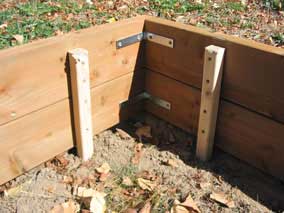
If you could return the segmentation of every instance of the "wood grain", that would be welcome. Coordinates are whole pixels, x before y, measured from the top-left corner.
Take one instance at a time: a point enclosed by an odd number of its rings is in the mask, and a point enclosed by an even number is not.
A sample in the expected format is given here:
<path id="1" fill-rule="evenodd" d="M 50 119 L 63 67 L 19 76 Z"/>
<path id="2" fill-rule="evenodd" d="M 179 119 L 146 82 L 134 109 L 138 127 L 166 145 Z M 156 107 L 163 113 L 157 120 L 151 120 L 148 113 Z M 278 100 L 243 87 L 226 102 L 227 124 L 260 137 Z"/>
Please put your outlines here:
<path id="1" fill-rule="evenodd" d="M 72 50 L 68 52 L 68 55 L 71 79 L 72 100 L 73 116 L 76 141 L 75 139 L 78 156 L 79 155 L 83 161 L 89 160 L 92 156 L 94 151 L 93 146 L 92 118 L 91 110 L 90 79 L 89 62 L 88 51 L 84 49 L 78 48 Z"/>
<path id="2" fill-rule="evenodd" d="M 225 50 L 226 49 L 211 45 L 205 48 L 205 52 L 203 74 L 203 79 L 201 95 L 201 101 L 199 117 L 199 123 L 198 128 L 197 141 L 196 154 L 197 158 L 203 161 L 207 161 L 211 159 L 214 143 L 215 137 L 216 123 L 218 114 L 219 106 L 220 95 L 223 72 L 223 62 Z"/>
<path id="3" fill-rule="evenodd" d="M 0 184 L 1 184 L 13 178 L 60 153 L 65 151 L 73 146 L 73 137 L 72 133 L 69 100 L 67 98 L 59 102 L 33 113 L 16 120 L 12 121 L 7 124 L 0 127 L 0 134 L 1 138 L 0 143 Z M 94 134 L 98 133 L 118 123 L 124 117 L 128 116 L 127 108 L 121 110 L 119 104 L 124 101 L 128 100 L 130 97 L 143 91 L 143 82 L 139 80 L 139 74 L 136 78 L 132 72 L 119 78 L 96 87 L 91 90 L 93 129 Z M 135 112 L 131 109 L 130 112 Z"/>
<path id="4" fill-rule="evenodd" d="M 273 120 L 255 113 L 244 108 L 222 100 L 220 106 L 216 129 L 215 143 L 219 148 L 252 165 L 260 169 L 265 172 L 284 180 L 284 171 L 283 167 L 284 161 L 284 157 L 283 153 L 284 149 L 284 125 Z M 171 103 L 172 107 L 170 112 L 158 106 L 148 103 L 146 107 L 147 111 L 197 136 L 198 121 L 200 106 L 200 101 L 201 91 L 158 73 L 147 70 L 146 79 L 146 91 Z"/>
<path id="5" fill-rule="evenodd" d="M 142 50 L 139 43 L 117 50 L 115 43 L 117 39 L 141 32 L 143 29 L 144 17 L 139 17 L 119 22 L 91 28 L 64 35 L 34 42 L 18 47 L 0 51 L 0 125 L 1 125 L 61 100 L 68 97 L 68 80 L 66 63 L 67 51 L 76 48 L 83 48 L 89 51 L 90 64 L 91 86 L 93 87 L 133 71 L 140 66 L 141 55 Z"/>
<path id="6" fill-rule="evenodd" d="M 156 18 L 148 17 L 145 21 L 145 31 L 155 33 L 173 39 L 175 44 L 173 49 L 169 48 L 147 41 L 145 48 L 145 66 L 150 69 L 156 71 L 197 88 L 201 88 L 202 78 L 204 48 L 209 45 L 214 45 L 226 48 L 226 52 L 224 64 L 224 72 L 222 88 L 222 97 L 230 101 L 246 107 L 254 111 L 256 111 L 277 121 L 284 122 L 284 86 L 283 82 L 284 76 L 284 50 L 247 40 L 232 37 L 232 36 L 210 33 L 204 30 L 194 27 Z"/>
<path id="7" fill-rule="evenodd" d="M 198 121 L 199 117 L 199 112 L 201 95 L 200 90 L 193 88 L 162 75 L 158 73 L 145 70 L 146 74 L 145 90 L 150 94 L 171 103 L 171 110 L 164 109 L 150 102 L 146 102 L 146 110 L 167 121 L 184 129 L 193 134 L 197 134 Z"/>

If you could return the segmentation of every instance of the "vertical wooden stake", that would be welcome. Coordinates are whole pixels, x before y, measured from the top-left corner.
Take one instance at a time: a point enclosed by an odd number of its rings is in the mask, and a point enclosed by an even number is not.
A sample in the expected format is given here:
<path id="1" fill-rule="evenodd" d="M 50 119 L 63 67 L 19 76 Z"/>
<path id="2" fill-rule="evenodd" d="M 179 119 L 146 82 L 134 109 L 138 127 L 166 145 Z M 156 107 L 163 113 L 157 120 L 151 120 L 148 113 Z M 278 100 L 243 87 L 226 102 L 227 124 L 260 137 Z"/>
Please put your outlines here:
<path id="1" fill-rule="evenodd" d="M 203 77 L 201 99 L 201 103 L 199 121 L 197 140 L 197 146 L 196 155 L 200 160 L 205 161 L 209 160 L 212 154 L 215 134 L 216 124 L 219 104 L 222 76 L 223 64 L 223 60 L 225 49 L 223 48 L 212 45 L 205 48 L 205 53 L 203 73 Z"/>
<path id="2" fill-rule="evenodd" d="M 76 144 L 79 156 L 85 161 L 91 158 L 93 154 L 93 144 L 92 121 L 91 107 L 90 86 L 89 66 L 88 55 L 88 51 L 84 49 L 75 49 L 68 52 L 71 76 L 72 100 L 75 126 Z"/>

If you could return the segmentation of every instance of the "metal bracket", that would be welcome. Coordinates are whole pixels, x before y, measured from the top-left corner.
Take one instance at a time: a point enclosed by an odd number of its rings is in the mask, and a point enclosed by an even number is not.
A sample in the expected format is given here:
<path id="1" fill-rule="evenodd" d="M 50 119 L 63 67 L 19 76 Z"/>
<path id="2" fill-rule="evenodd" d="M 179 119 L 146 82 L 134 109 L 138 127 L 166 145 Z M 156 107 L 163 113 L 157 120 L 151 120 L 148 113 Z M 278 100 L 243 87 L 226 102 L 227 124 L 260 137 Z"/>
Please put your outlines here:
<path id="1" fill-rule="evenodd" d="M 141 41 L 143 40 L 147 40 L 153 42 L 167 47 L 172 48 L 174 47 L 174 40 L 169 38 L 164 37 L 153 33 L 145 32 L 141 32 L 143 33 L 136 34 L 116 41 L 116 48 L 119 49 L 130 45 Z"/>
<path id="2" fill-rule="evenodd" d="M 146 92 L 144 92 L 136 96 L 130 100 L 125 102 L 120 103 L 120 107 L 122 107 L 128 104 L 135 103 L 136 103 L 143 100 L 148 100 L 155 104 L 157 104 L 156 105 L 168 110 L 171 110 L 171 103 L 167 101 L 157 97 L 155 97 Z"/>

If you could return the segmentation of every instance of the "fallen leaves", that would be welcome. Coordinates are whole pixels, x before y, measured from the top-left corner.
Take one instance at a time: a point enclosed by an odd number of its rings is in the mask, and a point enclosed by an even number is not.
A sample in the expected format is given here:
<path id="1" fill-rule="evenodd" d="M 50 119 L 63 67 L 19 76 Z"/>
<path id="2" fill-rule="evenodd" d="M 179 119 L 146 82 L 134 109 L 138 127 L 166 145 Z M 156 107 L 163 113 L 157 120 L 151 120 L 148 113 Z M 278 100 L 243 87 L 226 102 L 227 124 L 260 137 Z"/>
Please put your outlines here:
<path id="1" fill-rule="evenodd" d="M 189 195 L 188 195 L 185 201 L 181 203 L 177 200 L 174 201 L 174 204 L 171 210 L 171 213 L 200 213 L 200 211 L 196 204 L 193 200 L 191 196 Z"/>
<path id="2" fill-rule="evenodd" d="M 151 203 L 149 202 L 147 202 L 141 209 L 139 212 L 140 213 L 151 213 Z"/>
<path id="3" fill-rule="evenodd" d="M 156 183 L 152 181 L 141 178 L 138 178 L 137 181 L 137 183 L 139 186 L 140 187 L 144 190 L 153 191 L 155 189 L 156 185 Z"/>
<path id="4" fill-rule="evenodd" d="M 210 199 L 211 199 L 228 207 L 229 208 L 234 208 L 235 206 L 235 205 L 234 201 L 230 200 L 227 195 L 226 195 L 222 193 L 216 193 L 214 192 L 210 194 Z"/>
<path id="5" fill-rule="evenodd" d="M 96 168 L 96 172 L 100 173 L 101 174 L 108 174 L 109 173 L 111 169 L 108 163 L 103 163 L 100 167 Z"/>
<path id="6" fill-rule="evenodd" d="M 9 197 L 13 197 L 17 195 L 22 189 L 22 185 L 19 185 L 17 186 L 4 191 L 4 195 Z"/>
<path id="7" fill-rule="evenodd" d="M 82 202 L 85 203 L 83 204 L 89 208 L 90 212 L 95 213 L 101 213 L 105 212 L 106 208 L 106 202 L 104 196 L 105 198 L 106 194 L 102 192 L 97 191 L 91 188 L 79 187 L 78 187 L 76 195 L 81 198 L 82 198 Z"/>
<path id="8" fill-rule="evenodd" d="M 105 198 L 105 194 L 100 192 L 96 192 L 93 196 L 90 203 L 90 211 L 93 213 L 104 213 L 106 210 L 106 202 L 104 196 Z"/>
<path id="9" fill-rule="evenodd" d="M 99 179 L 102 182 L 106 181 L 109 175 L 109 173 L 111 169 L 111 168 L 108 163 L 103 163 L 100 167 L 96 168 L 96 172 L 100 174 Z"/>
<path id="10" fill-rule="evenodd" d="M 4 29 L 8 27 L 8 25 L 4 23 L 5 24 L 1 24 L 0 27 L 0 29 Z"/>
<path id="11" fill-rule="evenodd" d="M 70 200 L 68 202 L 62 203 L 53 207 L 50 211 L 50 213 L 75 213 L 79 211 L 79 207 L 74 201 Z"/>
<path id="12" fill-rule="evenodd" d="M 96 191 L 90 188 L 80 187 L 78 187 L 76 195 L 80 197 L 84 197 L 83 198 L 87 197 L 91 197 L 95 195 L 96 193 Z"/>
<path id="13" fill-rule="evenodd" d="M 130 178 L 128 177 L 124 177 L 122 181 L 122 184 L 126 186 L 133 186 L 134 184 Z"/>

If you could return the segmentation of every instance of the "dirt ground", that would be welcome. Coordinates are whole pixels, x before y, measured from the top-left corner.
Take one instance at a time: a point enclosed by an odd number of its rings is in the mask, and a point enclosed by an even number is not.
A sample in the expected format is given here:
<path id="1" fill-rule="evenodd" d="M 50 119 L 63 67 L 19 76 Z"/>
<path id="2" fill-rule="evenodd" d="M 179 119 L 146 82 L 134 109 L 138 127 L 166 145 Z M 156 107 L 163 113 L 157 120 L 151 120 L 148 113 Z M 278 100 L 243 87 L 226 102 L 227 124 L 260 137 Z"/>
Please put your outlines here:
<path id="1" fill-rule="evenodd" d="M 90 207 L 86 204 L 84 196 L 79 195 L 79 189 L 90 189 L 100 192 L 104 192 L 104 199 L 106 203 L 106 212 L 143 212 L 228 212 L 282 212 L 284 208 L 284 184 L 277 180 L 255 169 L 219 150 L 215 150 L 213 160 L 208 163 L 201 163 L 196 160 L 194 155 L 195 145 L 195 139 L 181 130 L 167 123 L 152 116 L 148 115 L 138 120 L 125 122 L 94 137 L 95 154 L 90 161 L 82 163 L 80 159 L 74 155 L 72 150 L 59 156 L 0 187 L 1 194 L 0 201 L 0 212 L 49 212 L 56 207 L 67 201 L 76 203 L 76 209 L 86 213 Z M 188 198 L 191 200 L 190 207 L 183 211 L 173 207 Z"/>

